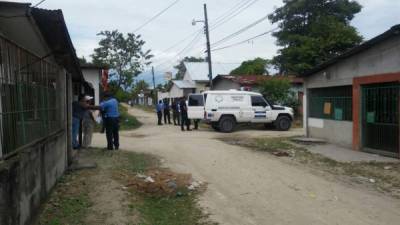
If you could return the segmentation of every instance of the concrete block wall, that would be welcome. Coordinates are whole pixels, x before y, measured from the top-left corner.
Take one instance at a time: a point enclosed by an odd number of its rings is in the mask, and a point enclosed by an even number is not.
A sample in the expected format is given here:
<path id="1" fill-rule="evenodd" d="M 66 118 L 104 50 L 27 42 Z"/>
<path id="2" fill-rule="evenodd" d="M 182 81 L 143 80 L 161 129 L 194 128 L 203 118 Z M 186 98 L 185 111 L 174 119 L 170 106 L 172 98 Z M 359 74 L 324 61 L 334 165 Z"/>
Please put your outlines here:
<path id="1" fill-rule="evenodd" d="M 67 167 L 67 155 L 66 132 L 63 130 L 47 138 L 42 140 L 27 148 L 22 150 L 20 154 L 13 158 L 6 160 L 0 162 L 0 225 L 21 225 L 30 224 L 36 217 L 41 204 L 45 201 L 52 188 L 63 174 Z"/>

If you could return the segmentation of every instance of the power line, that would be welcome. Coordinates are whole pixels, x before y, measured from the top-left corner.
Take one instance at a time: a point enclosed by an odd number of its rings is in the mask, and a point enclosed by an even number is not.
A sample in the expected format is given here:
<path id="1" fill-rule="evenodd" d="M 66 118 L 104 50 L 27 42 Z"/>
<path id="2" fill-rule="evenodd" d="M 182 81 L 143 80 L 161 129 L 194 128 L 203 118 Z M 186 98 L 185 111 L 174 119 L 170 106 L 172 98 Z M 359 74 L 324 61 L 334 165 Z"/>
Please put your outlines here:
<path id="1" fill-rule="evenodd" d="M 224 24 L 228 22 L 232 19 L 236 17 L 236 16 L 240 14 L 254 4 L 260 0 L 251 0 L 249 1 L 248 1 L 240 8 L 236 12 L 232 12 L 232 14 L 227 16 L 224 20 L 222 20 L 218 23 L 214 24 L 211 30 L 214 30 Z"/>
<path id="2" fill-rule="evenodd" d="M 235 11 L 236 10 L 240 9 L 242 6 L 253 0 L 242 0 L 236 4 L 224 13 L 218 17 L 216 18 L 215 18 L 213 23 L 217 24 L 218 23 L 225 19 L 227 17 L 233 14 Z M 214 26 L 212 25 L 214 24 L 210 24 L 210 27 Z"/>
<path id="3" fill-rule="evenodd" d="M 233 47 L 239 45 L 243 44 L 247 42 L 258 38 L 266 35 L 273 32 L 279 28 L 275 28 L 273 29 L 263 33 L 250 38 L 233 44 L 225 46 L 220 48 L 212 49 L 212 51 L 217 51 Z"/>
<path id="4" fill-rule="evenodd" d="M 213 30 L 234 18 L 235 17 L 254 4 L 260 0 L 245 0 L 241 1 L 236 4 L 223 14 L 215 19 L 215 21 L 213 25 L 211 25 L 211 30 Z M 198 30 L 197 30 L 171 46 L 164 50 L 163 51 L 163 52 L 167 52 L 172 49 L 180 45 L 193 36 L 197 34 L 197 35 L 204 29 L 202 28 Z M 192 42 L 189 43 L 186 47 L 173 57 L 174 58 L 176 58 L 185 52 L 188 52 L 187 49 L 192 49 L 196 47 L 191 47 L 192 44 L 196 38 L 197 37 L 195 37 Z M 157 66 L 163 65 L 173 61 L 169 59 L 161 61 Z M 200 54 L 204 52 L 204 50 L 200 50 L 197 54 Z"/>
<path id="5" fill-rule="evenodd" d="M 244 5 L 242 4 L 246 4 L 251 1 L 255 1 L 253 0 L 244 0 L 242 1 L 241 1 L 235 5 L 223 14 L 215 19 L 215 24 L 216 24 L 222 20 L 225 19 L 226 16 L 232 15 L 236 9 L 237 8 L 239 7 L 240 8 Z M 203 28 L 200 29 L 195 31 L 190 34 L 182 39 L 178 41 L 169 47 L 162 51 L 165 52 L 166 52 L 182 44 L 187 40 L 198 33 L 199 32 L 203 30 Z"/>
<path id="6" fill-rule="evenodd" d="M 34 5 L 33 7 L 37 7 L 46 1 L 47 0 L 41 0 L 41 1 Z"/>
<path id="7" fill-rule="evenodd" d="M 217 46 L 233 38 L 246 31 L 262 22 L 268 19 L 268 15 L 267 15 L 246 26 L 243 28 L 229 35 L 228 35 L 220 40 L 212 44 L 213 47 Z"/>
<path id="8" fill-rule="evenodd" d="M 181 0 L 176 0 L 173 2 L 165 8 L 151 18 L 134 30 L 133 33 L 135 33 L 147 25 L 160 16 L 169 9 L 179 2 Z"/>

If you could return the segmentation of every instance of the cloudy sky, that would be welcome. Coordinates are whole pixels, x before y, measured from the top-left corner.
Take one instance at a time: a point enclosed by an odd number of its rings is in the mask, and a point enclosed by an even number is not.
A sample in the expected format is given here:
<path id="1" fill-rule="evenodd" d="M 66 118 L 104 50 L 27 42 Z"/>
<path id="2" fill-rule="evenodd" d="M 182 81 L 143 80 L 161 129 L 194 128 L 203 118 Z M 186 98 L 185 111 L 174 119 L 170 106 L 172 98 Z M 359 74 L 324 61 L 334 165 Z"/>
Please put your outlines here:
<path id="1" fill-rule="evenodd" d="M 178 59 L 187 55 L 196 56 L 204 56 L 203 50 L 205 45 L 204 35 L 188 36 L 202 28 L 201 23 L 193 27 L 191 23 L 193 19 L 203 19 L 203 3 L 207 3 L 211 30 L 211 42 L 213 43 L 271 13 L 275 7 L 282 6 L 282 0 L 181 0 L 160 17 L 138 31 L 146 42 L 145 48 L 152 50 L 156 56 L 154 64 L 158 70 L 168 70 Z M 96 34 L 100 31 L 117 29 L 123 32 L 132 32 L 154 15 L 176 0 L 46 0 L 40 7 L 50 9 L 62 9 L 74 44 L 79 56 L 89 57 L 93 50 L 97 45 L 99 38 Z M 362 12 L 358 14 L 352 23 L 366 39 L 376 36 L 396 24 L 400 23 L 400 0 L 358 0 L 363 6 Z M 248 43 L 223 50 L 213 52 L 213 60 L 220 62 L 239 62 L 257 57 L 271 58 L 277 51 L 274 38 L 269 35 L 266 35 Z M 270 30 L 275 26 L 266 20 L 231 40 L 217 47 L 223 47 L 246 39 Z M 215 25 L 219 18 L 223 18 L 237 4 L 249 2 L 248 8 L 226 22 L 216 27 Z M 30 1 L 34 4 L 40 0 Z M 185 41 L 180 41 L 186 37 L 188 37 Z M 177 43 L 176 47 L 169 49 Z"/>

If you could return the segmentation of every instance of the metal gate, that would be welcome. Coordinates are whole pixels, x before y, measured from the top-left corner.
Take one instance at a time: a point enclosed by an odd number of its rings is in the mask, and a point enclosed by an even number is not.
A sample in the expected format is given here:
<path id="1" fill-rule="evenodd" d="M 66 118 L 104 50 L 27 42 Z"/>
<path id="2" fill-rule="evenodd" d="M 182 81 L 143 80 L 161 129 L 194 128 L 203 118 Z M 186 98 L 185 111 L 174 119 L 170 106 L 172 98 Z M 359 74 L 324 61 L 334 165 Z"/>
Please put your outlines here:
<path id="1" fill-rule="evenodd" d="M 362 87 L 363 93 L 362 109 L 363 144 L 364 150 L 367 151 L 376 152 L 387 155 L 397 157 L 399 156 L 399 118 L 400 84 L 396 83 L 387 83 L 385 84 L 370 85 Z"/>

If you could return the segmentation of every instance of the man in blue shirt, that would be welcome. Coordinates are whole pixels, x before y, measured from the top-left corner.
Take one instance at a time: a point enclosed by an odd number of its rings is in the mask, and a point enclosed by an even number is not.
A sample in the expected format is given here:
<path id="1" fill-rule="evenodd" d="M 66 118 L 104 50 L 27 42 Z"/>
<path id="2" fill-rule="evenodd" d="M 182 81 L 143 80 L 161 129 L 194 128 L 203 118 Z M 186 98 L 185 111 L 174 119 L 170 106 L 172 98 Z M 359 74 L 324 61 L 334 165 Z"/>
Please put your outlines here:
<path id="1" fill-rule="evenodd" d="M 158 104 L 156 106 L 157 115 L 158 119 L 158 125 L 161 126 L 162 124 L 162 113 L 164 109 L 164 105 L 162 100 L 160 100 Z"/>
<path id="2" fill-rule="evenodd" d="M 104 95 L 104 99 L 100 104 L 101 109 L 104 119 L 104 126 L 106 130 L 107 144 L 107 149 L 110 150 L 118 150 L 119 148 L 119 119 L 120 115 L 118 106 L 119 104 L 117 100 L 109 93 L 105 93 Z"/>

